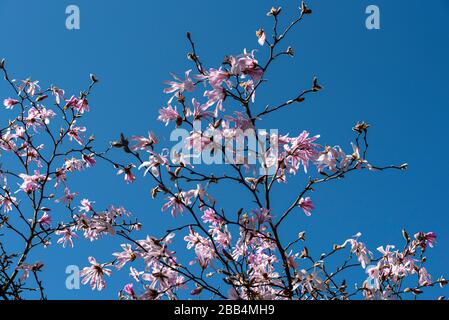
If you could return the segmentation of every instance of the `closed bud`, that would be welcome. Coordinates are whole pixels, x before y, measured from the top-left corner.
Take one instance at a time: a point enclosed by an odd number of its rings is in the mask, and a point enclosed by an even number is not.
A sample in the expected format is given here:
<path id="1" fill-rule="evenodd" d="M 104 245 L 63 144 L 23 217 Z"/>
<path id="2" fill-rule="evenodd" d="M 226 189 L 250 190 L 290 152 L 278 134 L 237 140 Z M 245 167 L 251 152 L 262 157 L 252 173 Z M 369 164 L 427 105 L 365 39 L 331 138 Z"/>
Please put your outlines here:
<path id="1" fill-rule="evenodd" d="M 152 199 L 155 199 L 159 191 L 159 188 L 157 187 L 153 188 L 151 191 L 151 195 Z"/>
<path id="2" fill-rule="evenodd" d="M 322 90 L 322 85 L 321 87 L 318 83 L 318 78 L 315 76 L 313 79 L 313 84 L 312 89 L 314 92 L 318 92 L 318 91 Z"/>
<path id="3" fill-rule="evenodd" d="M 301 253 L 300 257 L 301 259 L 309 257 L 309 253 L 307 247 L 304 247 L 304 248 Z"/>
<path id="4" fill-rule="evenodd" d="M 302 14 L 311 14 L 312 12 L 312 10 L 308 8 L 305 2 L 303 1 L 302 0 L 301 6 L 301 10 Z"/>
<path id="5" fill-rule="evenodd" d="M 282 10 L 282 8 L 280 7 L 276 8 L 274 7 L 273 6 L 267 14 L 267 16 L 275 16 L 275 17 L 280 14 L 280 13 Z"/>
<path id="6" fill-rule="evenodd" d="M 411 240 L 409 235 L 404 228 L 402 231 L 402 234 L 408 245 L 408 242 L 409 244 Z"/>
<path id="7" fill-rule="evenodd" d="M 0 69 L 4 69 L 5 63 L 6 62 L 5 59 L 2 59 L 0 62 Z"/>

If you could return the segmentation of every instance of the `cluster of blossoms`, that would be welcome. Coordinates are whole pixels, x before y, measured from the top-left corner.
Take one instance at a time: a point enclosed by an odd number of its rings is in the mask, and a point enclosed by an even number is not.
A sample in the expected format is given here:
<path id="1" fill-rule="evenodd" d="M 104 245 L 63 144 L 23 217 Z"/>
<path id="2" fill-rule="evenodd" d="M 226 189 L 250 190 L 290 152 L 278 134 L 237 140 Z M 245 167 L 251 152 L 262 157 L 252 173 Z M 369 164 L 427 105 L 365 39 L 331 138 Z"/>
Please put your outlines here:
<path id="1" fill-rule="evenodd" d="M 369 125 L 364 122 L 358 123 L 352 130 L 357 134 L 350 153 L 345 153 L 340 146 L 323 146 L 318 143 L 319 135 L 313 135 L 304 130 L 296 136 L 265 132 L 255 138 L 260 150 L 248 144 L 242 147 L 248 155 L 239 154 L 234 142 L 249 131 L 255 135 L 259 120 L 273 112 L 296 103 L 302 103 L 307 95 L 322 90 L 315 77 L 310 88 L 284 103 L 257 111 L 255 95 L 271 62 L 281 56 L 292 56 L 294 51 L 290 47 L 285 51 L 276 53 L 275 49 L 292 27 L 280 33 L 277 21 L 282 8 L 274 8 L 267 14 L 275 18 L 274 35 L 270 41 L 263 29 L 257 30 L 258 43 L 269 48 L 269 60 L 262 65 L 257 59 L 255 50 L 234 56 L 228 54 L 219 68 L 205 68 L 196 52 L 191 34 L 186 35 L 194 50 L 187 55 L 197 70 L 187 70 L 182 78 L 174 74 L 164 92 L 169 94 L 167 105 L 160 109 L 158 120 L 167 126 L 173 124 L 177 129 L 186 127 L 188 135 L 182 138 L 184 150 L 194 150 L 195 155 L 165 148 L 158 152 L 159 139 L 151 131 L 148 136 L 132 136 L 133 145 L 123 134 L 112 146 L 123 150 L 136 161 L 127 166 L 129 174 L 133 167 L 143 171 L 143 176 L 151 177 L 155 184 L 150 193 L 154 199 L 161 193 L 165 195 L 161 211 L 170 211 L 172 217 L 188 216 L 191 222 L 172 230 L 158 240 L 150 236 L 145 240 L 134 240 L 128 236 L 129 243 L 121 245 L 124 251 L 116 254 L 115 267 L 120 269 L 142 257 L 146 271 L 139 271 L 130 266 L 130 274 L 136 282 L 126 284 L 120 294 L 121 299 L 177 299 L 179 289 L 189 289 L 192 296 L 209 294 L 213 297 L 228 299 L 346 299 L 359 295 L 368 299 L 378 298 L 389 299 L 396 298 L 408 293 L 418 294 L 422 286 L 445 285 L 445 280 L 441 278 L 433 282 L 424 267 L 418 265 L 424 263 L 423 250 L 435 240 L 433 233 L 419 233 L 414 241 L 407 241 L 407 251 L 386 253 L 392 246 L 379 250 L 383 257 L 378 258 L 359 240 L 360 234 L 347 240 L 341 245 L 335 245 L 329 253 L 321 255 L 319 260 L 314 260 L 305 245 L 305 233 L 301 232 L 297 238 L 286 244 L 280 241 L 279 233 L 282 225 L 293 211 L 300 209 L 309 217 L 316 207 L 309 195 L 317 185 L 340 178 L 351 171 L 368 170 L 406 169 L 407 165 L 380 167 L 370 164 L 366 159 L 368 145 L 366 137 Z M 255 207 L 242 208 L 236 214 L 218 203 L 210 193 L 212 186 L 223 181 L 235 182 L 247 192 Z M 308 177 L 308 183 L 287 209 L 281 210 L 270 206 L 270 192 L 278 182 L 284 182 L 303 173 L 314 176 L 314 170 L 320 178 Z M 361 286 L 356 286 L 353 292 L 348 292 L 346 282 L 337 283 L 351 260 L 356 258 L 359 266 L 368 272 L 368 280 Z M 191 159 L 200 154 L 213 154 L 227 164 L 225 173 L 202 170 Z M 184 261 L 168 249 L 175 232 L 184 232 L 185 247 L 195 258 Z M 345 263 L 333 272 L 326 268 L 326 259 L 344 248 L 349 255 Z M 300 16 L 290 25 L 295 25 L 312 11 L 303 3 Z M 258 158 L 265 171 L 257 175 L 251 156 Z M 415 274 L 419 276 L 415 288 L 412 280 L 407 281 L 412 287 L 404 288 L 404 283 Z M 136 283 L 141 284 L 141 289 L 135 289 Z M 206 126 L 203 131 L 198 123 Z M 377 268 L 370 264 L 377 262 Z M 390 283 L 397 284 L 392 289 Z"/>
<path id="2" fill-rule="evenodd" d="M 95 166 L 97 159 L 103 157 L 103 153 L 96 152 L 93 147 L 94 137 L 86 138 L 87 127 L 79 125 L 83 117 L 90 109 L 87 98 L 97 80 L 92 75 L 90 88 L 76 97 L 72 95 L 69 99 L 64 90 L 53 86 L 43 90 L 38 81 L 29 79 L 17 81 L 10 79 L 2 59 L 0 68 L 8 85 L 13 89 L 15 96 L 3 100 L 4 113 L 8 121 L 0 127 L 0 154 L 2 162 L 0 168 L 0 177 L 2 184 L 0 191 L 0 228 L 7 237 L 8 243 L 0 242 L 1 251 L 0 280 L 0 297 L 4 299 L 21 299 L 26 292 L 40 291 L 41 298 L 45 298 L 44 287 L 40 280 L 39 274 L 45 270 L 44 262 L 28 262 L 32 250 L 39 246 L 49 247 L 53 236 L 57 236 L 57 244 L 66 247 L 74 247 L 74 240 L 79 238 L 78 233 L 83 232 L 85 238 L 92 241 L 106 235 L 114 235 L 119 230 L 130 232 L 140 228 L 140 223 L 129 220 L 129 214 L 125 209 L 112 207 L 103 212 L 95 211 L 92 200 L 78 198 L 79 193 L 71 190 L 69 183 L 71 176 Z M 16 252 L 11 248 L 16 248 L 23 243 L 23 251 Z M 92 280 L 98 288 L 103 288 L 102 284 Z M 57 222 L 53 215 L 54 211 L 58 212 Z M 31 281 L 35 282 L 37 290 L 31 286 Z"/>
<path id="3" fill-rule="evenodd" d="M 318 141 L 320 137 L 303 130 L 293 134 L 264 133 L 256 136 L 261 119 L 294 104 L 305 102 L 306 96 L 323 90 L 315 76 L 310 87 L 285 102 L 259 110 L 256 101 L 256 90 L 266 81 L 265 76 L 273 62 L 283 56 L 293 56 L 293 48 L 279 51 L 279 45 L 299 22 L 312 12 L 303 1 L 297 18 L 282 31 L 279 22 L 281 8 L 272 8 L 267 15 L 273 19 L 273 33 L 271 37 L 262 29 L 256 32 L 258 44 L 269 52 L 267 61 L 261 63 L 256 57 L 256 50 L 226 56 L 218 68 L 205 68 L 197 53 L 191 35 L 186 35 L 193 49 L 187 56 L 195 66 L 181 77 L 174 74 L 164 92 L 169 95 L 167 104 L 159 110 L 158 120 L 164 124 L 186 129 L 188 133 L 183 142 L 185 149 L 221 158 L 228 165 L 203 167 L 192 164 L 192 155 L 159 147 L 159 140 L 151 130 L 147 136 L 133 136 L 129 139 L 123 134 L 104 152 L 94 151 L 92 137 L 85 139 L 86 128 L 77 124 L 90 109 L 87 99 L 96 79 L 91 75 L 92 83 L 88 91 L 66 100 L 64 91 L 55 87 L 43 91 L 37 81 L 25 80 L 17 84 L 9 80 L 2 61 L 1 67 L 18 96 L 4 100 L 6 110 L 19 110 L 20 114 L 1 130 L 0 149 L 19 161 L 21 172 L 0 168 L 0 177 L 5 182 L 0 197 L 0 228 L 6 227 L 24 240 L 25 248 L 21 258 L 8 254 L 0 242 L 4 272 L 0 273 L 0 296 L 18 298 L 26 280 L 33 273 L 43 298 L 43 288 L 37 276 L 44 264 L 26 262 L 29 251 L 37 245 L 49 246 L 52 234 L 59 236 L 57 243 L 64 247 L 72 247 L 81 234 L 88 240 L 93 241 L 112 234 L 125 240 L 119 252 L 113 253 L 111 261 L 101 263 L 94 257 L 87 258 L 90 264 L 81 271 L 82 284 L 89 284 L 92 289 L 104 290 L 107 277 L 112 277 L 113 271 L 128 270 L 132 282 L 126 283 L 119 293 L 119 298 L 133 300 L 162 299 L 176 299 L 187 295 L 225 299 L 346 299 L 362 296 L 367 299 L 392 299 L 411 294 L 418 296 L 423 288 L 447 283 L 443 277 L 433 281 L 425 266 L 427 248 L 435 246 L 436 234 L 419 232 L 412 240 L 404 230 L 406 245 L 401 252 L 390 245 L 378 248 L 379 258 L 360 240 L 360 233 L 314 259 L 307 249 L 305 231 L 294 237 L 281 231 L 296 210 L 310 217 L 316 209 L 311 194 L 321 184 L 341 178 L 353 171 L 405 170 L 407 165 L 377 167 L 366 160 L 368 148 L 367 135 L 369 125 L 364 122 L 357 123 L 353 130 L 356 134 L 351 153 L 345 153 L 340 146 L 321 145 Z M 159 236 L 147 236 L 143 239 L 134 238 L 134 232 L 143 226 L 124 209 L 111 206 L 105 211 L 95 211 L 94 202 L 84 199 L 78 200 L 79 194 L 70 190 L 68 183 L 70 175 L 95 166 L 98 158 L 112 164 L 127 184 L 136 181 L 135 170 L 151 181 L 151 197 L 164 196 L 160 211 L 168 211 L 176 222 L 180 217 L 189 223 L 174 228 Z M 247 194 L 238 202 L 239 210 L 232 209 L 220 203 L 212 193 L 220 182 L 230 182 Z M 295 183 L 302 178 L 306 180 L 304 188 L 283 209 L 273 206 L 273 190 L 283 186 L 283 182 Z M 358 266 L 367 271 L 367 280 L 351 289 L 347 286 L 343 271 Z M 242 144 L 245 155 L 234 148 L 234 141 L 247 131 L 254 132 L 256 147 Z M 64 206 L 68 214 L 66 221 L 55 224 L 51 215 L 51 206 Z M 125 165 L 112 161 L 110 153 L 114 150 L 123 150 L 130 158 L 130 163 Z M 341 265 L 332 269 L 326 261 L 338 252 L 346 252 L 348 257 Z M 187 253 L 183 256 L 171 249 L 177 232 Z M 14 211 L 24 225 L 27 235 L 14 226 L 8 217 Z M 33 214 L 31 219 L 21 210 L 26 200 L 31 206 Z M 51 94 L 54 99 L 54 110 L 44 105 Z M 262 164 L 262 170 L 257 173 L 254 157 Z M 206 132 L 197 127 L 198 120 L 206 124 Z M 48 135 L 45 142 L 36 144 L 42 134 Z M 216 135 L 227 140 L 224 144 L 215 139 Z M 18 271 L 22 271 L 22 280 L 17 280 Z M 12 265 L 13 269 L 9 274 L 6 269 Z"/>

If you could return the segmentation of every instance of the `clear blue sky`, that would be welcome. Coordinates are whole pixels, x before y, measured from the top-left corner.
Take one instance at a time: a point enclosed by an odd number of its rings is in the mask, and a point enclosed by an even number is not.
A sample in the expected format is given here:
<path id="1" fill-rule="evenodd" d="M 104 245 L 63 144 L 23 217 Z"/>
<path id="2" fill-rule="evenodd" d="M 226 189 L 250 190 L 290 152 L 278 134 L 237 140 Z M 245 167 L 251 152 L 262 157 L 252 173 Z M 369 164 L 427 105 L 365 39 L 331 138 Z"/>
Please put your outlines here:
<path id="1" fill-rule="evenodd" d="M 289 42 L 297 53 L 294 59 L 280 62 L 265 76 L 271 81 L 256 97 L 261 106 L 291 98 L 300 90 L 309 86 L 313 76 L 318 75 L 325 90 L 297 108 L 293 108 L 265 120 L 267 128 L 281 128 L 292 134 L 305 129 L 322 135 L 320 142 L 350 148 L 351 128 L 359 119 L 371 123 L 369 160 L 378 164 L 410 164 L 408 172 L 360 173 L 319 188 L 313 196 L 317 209 L 311 218 L 298 214 L 282 232 L 294 235 L 300 230 L 307 230 L 310 251 L 317 255 L 359 231 L 372 250 L 383 244 L 402 244 L 401 230 L 404 226 L 410 233 L 434 230 L 438 236 L 438 246 L 427 255 L 430 261 L 429 271 L 436 277 L 442 274 L 449 276 L 449 220 L 447 207 L 449 173 L 446 168 L 449 156 L 447 145 L 449 50 L 449 3 L 445 0 L 422 1 L 372 0 L 308 1 L 315 13 L 292 33 Z M 187 50 L 185 31 L 191 31 L 198 46 L 199 53 L 208 66 L 218 66 L 225 54 L 237 54 L 245 48 L 258 48 L 254 32 L 262 25 L 268 30 L 271 22 L 264 14 L 273 5 L 284 7 L 282 21 L 296 13 L 300 1 L 209 1 L 48 1 L 28 1 L 0 0 L 0 56 L 7 58 L 9 71 L 16 78 L 32 77 L 47 85 L 55 84 L 75 93 L 86 86 L 90 71 L 102 79 L 89 102 L 93 108 L 85 123 L 96 136 L 97 146 L 105 145 L 122 131 L 128 134 L 145 134 L 150 127 L 166 141 L 168 131 L 156 120 L 158 108 L 167 101 L 162 89 L 170 71 L 181 73 L 190 66 L 185 58 Z M 126 207 L 143 221 L 145 233 L 158 234 L 173 222 L 169 216 L 160 214 L 160 203 L 149 198 L 150 181 L 141 179 L 131 186 L 124 185 L 108 165 L 102 164 L 92 171 L 85 172 L 71 187 L 105 208 L 111 202 Z M 119 239 L 108 238 L 92 245 L 85 241 L 78 241 L 74 250 L 62 250 L 55 246 L 34 256 L 46 262 L 45 282 L 49 298 L 113 298 L 128 278 L 126 269 L 108 281 L 109 291 L 92 293 L 87 286 L 76 292 L 65 290 L 65 268 L 69 263 L 85 267 L 89 254 L 101 261 L 110 260 L 110 252 L 119 251 Z M 365 28 L 365 7 L 375 3 L 381 8 L 381 30 L 369 31 Z M 65 7 L 70 4 L 79 5 L 81 12 L 81 30 L 70 31 L 65 28 Z M 300 179 L 288 183 L 274 202 L 282 209 L 304 182 Z M 232 202 L 241 193 L 232 190 L 227 199 Z M 0 95 L 3 99 L 9 92 L 1 83 Z M 433 296 L 448 292 L 436 289 Z"/>

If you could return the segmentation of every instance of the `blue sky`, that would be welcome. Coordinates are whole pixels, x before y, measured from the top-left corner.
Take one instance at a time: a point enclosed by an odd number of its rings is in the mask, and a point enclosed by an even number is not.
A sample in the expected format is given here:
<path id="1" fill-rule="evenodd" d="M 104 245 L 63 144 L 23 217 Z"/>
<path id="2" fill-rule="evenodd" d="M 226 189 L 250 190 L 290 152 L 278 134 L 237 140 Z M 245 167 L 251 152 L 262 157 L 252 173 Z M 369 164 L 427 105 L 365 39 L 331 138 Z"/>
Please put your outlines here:
<path id="1" fill-rule="evenodd" d="M 288 109 L 263 121 L 263 125 L 269 128 L 280 128 L 286 133 L 296 134 L 304 129 L 321 136 L 320 142 L 350 148 L 352 126 L 360 119 L 371 123 L 369 161 L 380 165 L 410 163 L 408 172 L 358 173 L 343 180 L 319 187 L 313 196 L 317 209 L 311 218 L 298 214 L 283 231 L 287 235 L 307 230 L 310 251 L 317 255 L 360 231 L 371 250 L 388 243 L 402 245 L 401 229 L 406 228 L 410 233 L 434 230 L 438 236 L 438 246 L 427 254 L 431 263 L 428 269 L 436 277 L 448 273 L 449 251 L 449 234 L 447 208 L 449 174 L 446 168 L 449 151 L 447 143 L 449 51 L 449 4 L 446 0 L 420 1 L 362 0 L 324 1 L 310 0 L 309 5 L 315 11 L 291 35 L 287 42 L 295 49 L 295 58 L 278 61 L 266 76 L 269 82 L 258 94 L 257 101 L 262 107 L 284 101 L 308 86 L 315 74 L 326 89 L 312 97 L 299 107 Z M 105 145 L 122 131 L 126 134 L 145 134 L 150 128 L 161 136 L 162 141 L 168 141 L 168 130 L 156 120 L 158 108 L 166 102 L 163 82 L 171 71 L 180 73 L 192 67 L 185 58 L 188 47 L 184 33 L 190 30 L 197 44 L 199 53 L 207 66 L 218 66 L 225 54 L 238 54 L 244 49 L 259 49 L 254 32 L 260 27 L 270 28 L 272 22 L 264 15 L 272 5 L 284 7 L 282 21 L 289 21 L 298 11 L 299 1 L 237 1 L 86 1 L 25 1 L 19 6 L 14 0 L 0 0 L 0 56 L 7 58 L 9 71 L 16 78 L 32 77 L 47 85 L 55 84 L 75 93 L 87 86 L 89 73 L 93 71 L 101 80 L 90 100 L 92 111 L 85 120 L 99 146 Z M 175 221 L 160 212 L 161 202 L 149 198 L 150 182 L 143 179 L 132 185 L 124 185 L 108 165 L 103 164 L 85 173 L 71 186 L 104 208 L 111 203 L 124 206 L 143 220 L 145 233 L 158 235 Z M 49 298 L 72 299 L 76 298 L 99 299 L 113 298 L 128 278 L 126 271 L 116 273 L 108 283 L 110 290 L 94 294 L 87 286 L 75 292 L 65 289 L 65 267 L 70 264 L 86 266 L 89 254 L 101 260 L 110 260 L 110 253 L 119 250 L 120 240 L 109 238 L 93 244 L 81 240 L 73 251 L 53 247 L 34 256 L 47 262 L 44 277 Z M 283 209 L 305 181 L 300 178 L 282 186 L 274 204 Z M 81 9 L 81 30 L 70 31 L 65 28 L 65 8 L 72 3 Z M 365 8 L 370 4 L 379 5 L 381 12 L 381 30 L 365 29 Z M 234 202 L 241 192 L 231 189 L 220 194 L 229 202 Z M 1 83 L 0 97 L 11 94 Z M 447 290 L 435 289 L 431 295 L 447 294 Z"/>

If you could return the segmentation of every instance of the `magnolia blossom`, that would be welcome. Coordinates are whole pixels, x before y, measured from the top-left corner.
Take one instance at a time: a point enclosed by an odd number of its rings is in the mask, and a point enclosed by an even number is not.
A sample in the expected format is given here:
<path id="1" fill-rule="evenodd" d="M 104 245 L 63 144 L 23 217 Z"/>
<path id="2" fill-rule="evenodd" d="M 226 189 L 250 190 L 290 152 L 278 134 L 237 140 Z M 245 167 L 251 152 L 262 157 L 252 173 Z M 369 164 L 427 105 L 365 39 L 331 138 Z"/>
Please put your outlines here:
<path id="1" fill-rule="evenodd" d="M 19 188 L 24 192 L 27 193 L 33 192 L 39 188 L 39 182 L 41 182 L 45 180 L 45 175 L 40 174 L 39 171 L 35 170 L 34 175 L 20 174 L 19 175 L 20 179 L 21 177 L 23 181 Z M 48 181 L 51 178 L 47 178 Z"/>
<path id="2" fill-rule="evenodd" d="M 131 170 L 134 165 L 133 165 L 126 167 L 122 168 L 117 171 L 117 175 L 125 174 L 124 175 L 124 179 L 126 183 L 133 183 L 135 180 L 135 176 L 133 175 Z"/>
<path id="3" fill-rule="evenodd" d="M 87 131 L 86 127 L 82 127 L 74 126 L 73 123 L 68 132 L 68 136 L 70 137 L 70 141 L 75 140 L 78 144 L 82 145 L 83 143 L 82 139 L 80 135 L 82 133 Z"/>
<path id="4" fill-rule="evenodd" d="M 81 271 L 80 276 L 83 277 L 82 284 L 87 284 L 88 282 L 93 290 L 97 289 L 99 291 L 103 290 L 106 286 L 106 281 L 105 283 L 104 275 L 110 276 L 113 272 L 111 270 L 106 268 L 109 264 L 99 264 L 94 257 L 89 257 L 88 259 L 91 265 L 90 267 L 86 267 Z"/>
<path id="5" fill-rule="evenodd" d="M 19 102 L 18 100 L 10 98 L 7 98 L 6 100 L 5 98 L 3 103 L 7 110 L 8 109 L 13 109 L 14 105 L 18 104 Z"/>
<path id="6" fill-rule="evenodd" d="M 57 240 L 57 243 L 60 244 L 62 243 L 63 248 L 66 248 L 67 243 L 69 243 L 70 247 L 74 248 L 73 238 L 78 239 L 78 237 L 76 233 L 74 232 L 75 228 L 76 227 L 71 227 L 67 228 L 67 227 L 62 230 L 59 230 L 55 231 L 55 234 L 58 235 L 63 236 Z"/>
<path id="7" fill-rule="evenodd" d="M 314 205 L 310 197 L 305 197 L 307 198 L 301 198 L 298 204 L 302 208 L 304 212 L 307 216 L 311 216 L 311 212 L 315 209 Z"/>
<path id="8" fill-rule="evenodd" d="M 181 79 L 177 76 L 175 74 L 171 73 L 172 77 L 177 81 L 166 81 L 164 82 L 170 86 L 171 87 L 164 89 L 165 94 L 166 93 L 175 93 L 179 92 L 181 93 L 185 91 L 191 92 L 194 91 L 194 83 L 192 79 L 190 77 L 191 70 L 189 70 L 185 72 L 185 79 L 183 80 Z"/>
<path id="9" fill-rule="evenodd" d="M 80 203 L 81 203 L 81 206 L 79 206 L 80 211 L 83 212 L 87 213 L 91 211 L 94 211 L 92 205 L 93 202 L 92 202 L 87 199 L 82 199 Z"/>
<path id="10" fill-rule="evenodd" d="M 136 143 L 132 148 L 132 150 L 136 151 L 137 150 L 145 150 L 150 147 L 159 142 L 156 136 L 152 131 L 148 132 L 148 137 L 136 136 L 132 136 L 132 140 L 136 141 Z"/>
<path id="11" fill-rule="evenodd" d="M 38 221 L 39 225 L 44 229 L 50 228 L 51 227 L 52 217 L 46 212 L 44 212 L 44 213 Z"/>
<path id="12" fill-rule="evenodd" d="M 3 206 L 3 212 L 6 213 L 12 211 L 13 206 L 17 205 L 17 198 L 13 196 L 9 195 L 6 196 L 0 195 L 0 207 Z"/>
<path id="13" fill-rule="evenodd" d="M 174 121 L 178 123 L 183 120 L 176 110 L 176 108 L 173 108 L 169 102 L 168 106 L 159 110 L 159 115 L 158 120 L 164 122 L 166 126 L 168 125 L 170 121 Z"/>
<path id="14" fill-rule="evenodd" d="M 21 80 L 22 84 L 18 87 L 18 92 L 19 96 L 25 89 L 25 91 L 28 95 L 33 96 L 36 94 L 36 90 L 41 90 L 41 87 L 38 85 L 39 81 L 32 81 L 31 79 L 27 79 L 25 80 Z"/>

